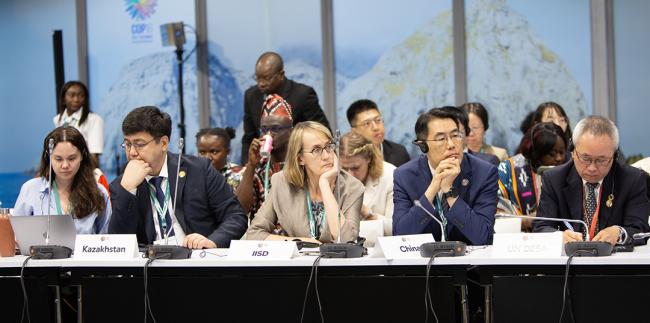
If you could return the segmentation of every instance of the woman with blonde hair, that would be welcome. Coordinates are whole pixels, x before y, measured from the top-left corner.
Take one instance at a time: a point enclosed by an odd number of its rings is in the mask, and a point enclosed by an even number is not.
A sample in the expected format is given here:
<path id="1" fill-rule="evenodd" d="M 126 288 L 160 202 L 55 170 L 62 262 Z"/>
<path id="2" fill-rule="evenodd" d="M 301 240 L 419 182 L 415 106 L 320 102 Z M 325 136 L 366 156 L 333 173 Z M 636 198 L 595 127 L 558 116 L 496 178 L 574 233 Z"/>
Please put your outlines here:
<path id="1" fill-rule="evenodd" d="M 354 132 L 350 132 L 342 136 L 340 150 L 342 168 L 359 180 L 365 185 L 365 189 L 361 214 L 362 220 L 383 220 L 384 236 L 392 235 L 393 191 L 393 172 L 396 168 L 392 164 L 385 162 L 378 148 L 362 136 Z"/>
<path id="2" fill-rule="evenodd" d="M 306 241 L 321 243 L 337 241 L 340 234 L 342 242 L 356 241 L 358 234 L 364 187 L 356 178 L 344 171 L 340 172 L 340 201 L 336 202 L 335 189 L 337 179 L 338 161 L 331 133 L 327 128 L 317 122 L 307 121 L 296 124 L 289 139 L 284 169 L 271 177 L 272 189 L 259 210 L 255 215 L 247 232 L 246 239 L 253 240 L 284 240 L 296 238 Z M 339 233 L 339 220 L 341 229 Z"/>

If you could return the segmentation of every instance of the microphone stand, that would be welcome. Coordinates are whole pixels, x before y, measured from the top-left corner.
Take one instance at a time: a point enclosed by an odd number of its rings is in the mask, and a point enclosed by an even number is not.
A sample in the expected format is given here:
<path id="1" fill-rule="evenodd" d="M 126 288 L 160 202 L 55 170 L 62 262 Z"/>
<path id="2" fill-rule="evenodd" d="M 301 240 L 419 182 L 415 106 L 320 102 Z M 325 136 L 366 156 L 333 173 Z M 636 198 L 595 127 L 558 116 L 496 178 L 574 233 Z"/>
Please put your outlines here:
<path id="1" fill-rule="evenodd" d="M 585 229 L 586 241 L 577 241 L 567 242 L 564 247 L 565 253 L 568 256 L 572 255 L 579 256 L 610 256 L 613 250 L 613 247 L 610 243 L 601 241 L 591 241 L 587 224 L 583 220 L 541 217 L 522 215 L 496 214 L 494 218 L 523 218 L 530 219 L 534 221 L 537 220 L 557 222 L 562 222 L 573 232 L 573 228 L 568 223 L 578 223 L 583 225 Z"/>
<path id="2" fill-rule="evenodd" d="M 441 232 L 441 241 L 425 243 L 420 246 L 420 256 L 429 258 L 435 255 L 440 256 L 448 256 L 452 257 L 457 256 L 464 256 L 467 247 L 466 243 L 459 241 L 446 241 L 446 234 L 445 229 L 441 221 L 439 220 L 423 206 L 419 200 L 414 200 L 414 205 L 422 210 L 426 213 L 439 225 Z"/>
<path id="3" fill-rule="evenodd" d="M 164 239 L 164 245 L 150 245 L 147 249 L 147 257 L 150 259 L 186 259 L 191 258 L 192 250 L 189 248 L 177 245 L 168 245 L 168 236 L 172 229 L 173 231 L 174 221 L 171 215 L 170 217 L 171 221 L 170 226 L 166 231 L 161 233 Z M 179 178 L 181 158 L 183 154 L 184 144 L 184 137 L 179 139 L 178 151 L 179 149 L 176 176 L 174 198 L 171 205 L 175 216 L 176 210 Z M 171 185 L 170 181 L 167 185 Z"/>
<path id="4" fill-rule="evenodd" d="M 340 181 L 341 167 L 339 159 L 337 170 L 337 176 L 335 186 L 335 191 L 338 208 L 337 212 L 338 228 L 338 235 L 336 243 L 326 243 L 321 245 L 319 249 L 321 256 L 327 258 L 361 258 L 366 251 L 364 246 L 353 243 L 341 243 L 341 202 Z M 340 136 L 341 138 L 340 130 L 337 129 L 335 133 L 336 157 L 339 158 L 340 154 Z"/>
<path id="5" fill-rule="evenodd" d="M 49 138 L 48 145 L 48 156 L 49 160 L 48 179 L 48 201 L 47 210 L 48 208 L 47 217 L 47 224 L 45 236 L 45 245 L 30 246 L 30 254 L 33 259 L 61 259 L 70 258 L 72 251 L 71 249 L 65 246 L 55 245 L 50 245 L 51 215 L 51 197 L 53 193 L 52 188 L 52 157 L 54 146 L 54 138 Z"/>

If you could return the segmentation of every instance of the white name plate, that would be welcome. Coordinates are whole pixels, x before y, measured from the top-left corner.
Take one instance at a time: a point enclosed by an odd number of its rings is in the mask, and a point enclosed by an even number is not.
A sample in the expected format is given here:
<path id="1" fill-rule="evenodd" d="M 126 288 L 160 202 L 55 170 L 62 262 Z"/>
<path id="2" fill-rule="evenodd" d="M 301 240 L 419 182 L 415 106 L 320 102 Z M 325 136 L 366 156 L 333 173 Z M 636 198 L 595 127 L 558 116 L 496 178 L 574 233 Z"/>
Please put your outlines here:
<path id="1" fill-rule="evenodd" d="M 432 234 L 419 234 L 415 235 L 392 236 L 384 237 L 377 237 L 377 240 L 372 257 L 391 259 L 406 259 L 421 258 L 420 251 L 420 247 L 423 243 L 436 242 Z"/>
<path id="2" fill-rule="evenodd" d="M 548 258 L 559 257 L 562 255 L 563 243 L 561 231 L 547 233 L 498 233 L 494 235 L 492 251 L 492 257 L 517 258 Z"/>
<path id="3" fill-rule="evenodd" d="M 298 255 L 296 243 L 292 241 L 265 241 L 243 240 L 232 240 L 228 253 L 227 259 L 241 260 L 262 259 L 269 259 L 273 260 L 286 259 L 290 259 Z"/>
<path id="4" fill-rule="evenodd" d="M 136 236 L 135 234 L 109 234 L 101 235 L 98 234 L 94 235 L 77 235 L 74 250 L 73 258 L 80 259 L 130 259 L 139 257 L 139 253 Z"/>

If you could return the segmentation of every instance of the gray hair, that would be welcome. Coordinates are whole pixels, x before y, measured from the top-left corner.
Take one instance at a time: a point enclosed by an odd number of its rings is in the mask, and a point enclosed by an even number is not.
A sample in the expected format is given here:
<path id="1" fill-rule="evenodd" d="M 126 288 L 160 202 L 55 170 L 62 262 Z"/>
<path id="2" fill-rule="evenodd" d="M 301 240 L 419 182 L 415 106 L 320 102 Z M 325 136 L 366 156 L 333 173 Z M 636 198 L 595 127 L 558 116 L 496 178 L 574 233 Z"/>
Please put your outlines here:
<path id="1" fill-rule="evenodd" d="M 615 145 L 615 149 L 618 149 L 619 145 L 619 133 L 617 128 L 615 124 L 610 120 L 604 117 L 600 116 L 589 116 L 579 121 L 575 127 L 572 137 L 573 144 L 577 145 L 580 137 L 586 133 L 589 133 L 595 136 L 601 136 L 605 135 L 609 137 L 613 140 Z"/>

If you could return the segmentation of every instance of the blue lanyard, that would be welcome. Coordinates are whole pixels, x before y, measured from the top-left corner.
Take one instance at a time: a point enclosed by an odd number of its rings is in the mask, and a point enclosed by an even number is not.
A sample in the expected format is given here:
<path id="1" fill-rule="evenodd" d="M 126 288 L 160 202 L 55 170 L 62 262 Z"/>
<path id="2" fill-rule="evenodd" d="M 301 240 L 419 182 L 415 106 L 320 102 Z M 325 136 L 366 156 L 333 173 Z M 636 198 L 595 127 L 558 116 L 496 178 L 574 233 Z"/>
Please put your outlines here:
<path id="1" fill-rule="evenodd" d="M 311 236 L 316 239 L 320 236 L 318 234 L 317 236 L 316 220 L 312 209 L 310 196 L 308 188 L 305 188 L 306 198 L 310 231 Z M 320 227 L 321 230 L 324 222 L 325 224 L 326 215 L 325 213 L 322 220 L 321 221 L 321 229 Z"/>

